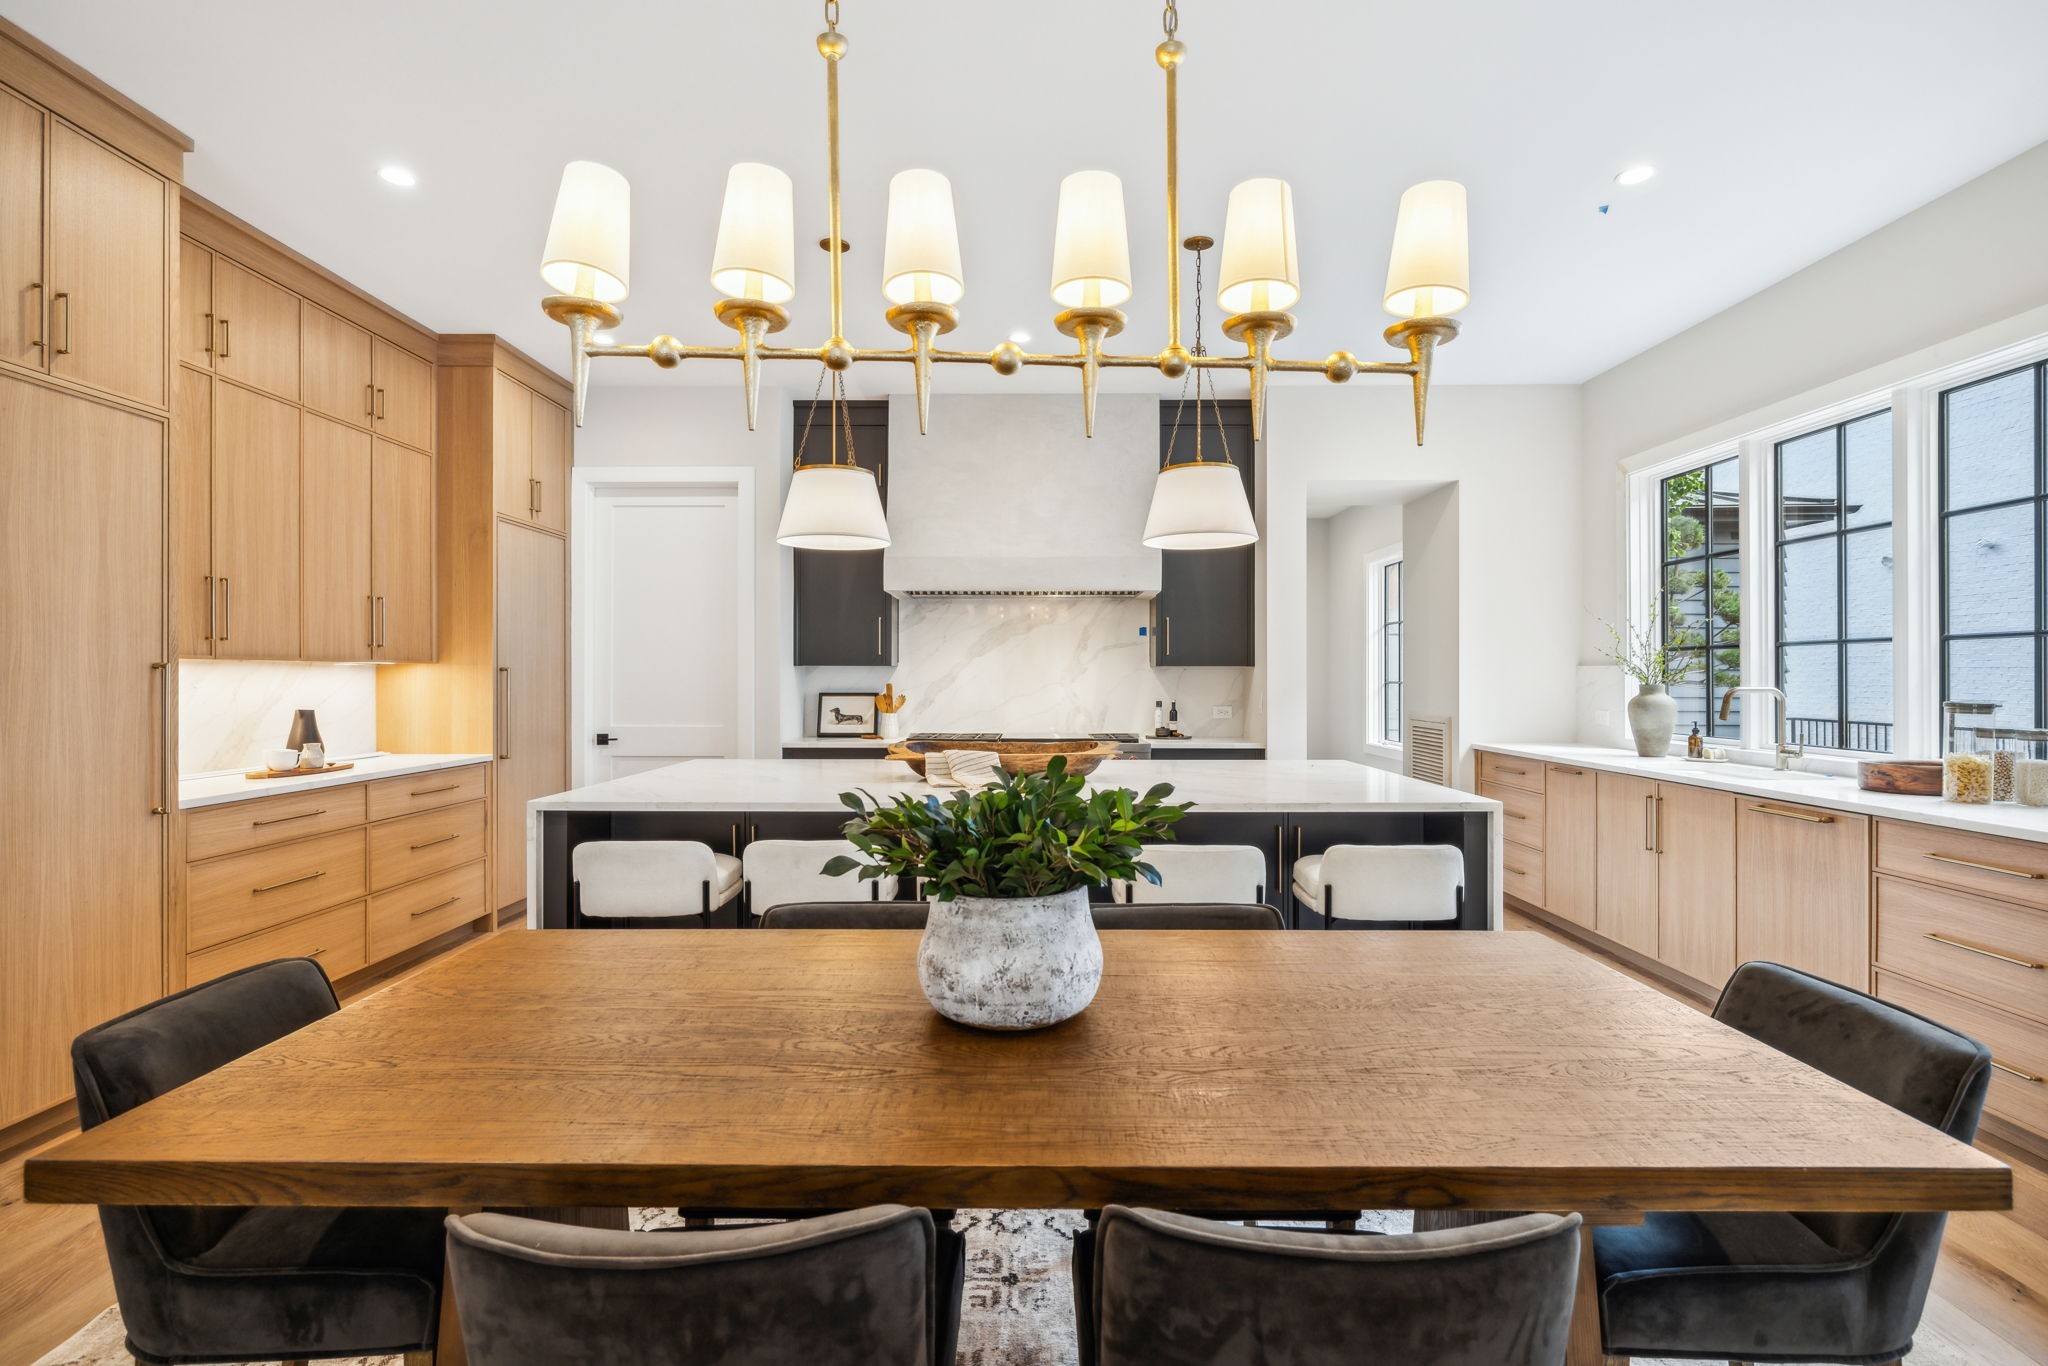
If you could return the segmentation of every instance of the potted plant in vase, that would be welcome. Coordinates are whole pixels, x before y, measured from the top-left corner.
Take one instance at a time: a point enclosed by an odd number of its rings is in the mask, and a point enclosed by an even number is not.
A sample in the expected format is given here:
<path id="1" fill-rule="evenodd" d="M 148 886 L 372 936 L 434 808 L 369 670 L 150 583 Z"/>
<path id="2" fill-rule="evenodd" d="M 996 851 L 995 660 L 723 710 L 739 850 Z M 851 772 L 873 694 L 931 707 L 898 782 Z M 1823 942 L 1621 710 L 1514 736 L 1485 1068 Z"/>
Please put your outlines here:
<path id="1" fill-rule="evenodd" d="M 920 983 L 935 1011 L 956 1022 L 992 1030 L 1032 1030 L 1078 1015 L 1094 999 L 1102 971 L 1101 949 L 1089 908 L 1088 890 L 1116 880 L 1160 882 L 1158 871 L 1141 859 L 1144 843 L 1172 838 L 1172 828 L 1192 806 L 1167 803 L 1173 786 L 1160 783 L 1141 795 L 1120 787 L 1086 793 L 1081 775 L 1068 775 L 1064 758 L 1056 755 L 1041 774 L 1001 775 L 997 783 L 945 799 L 900 795 L 885 803 L 863 792 L 841 793 L 841 801 L 856 814 L 842 829 L 860 856 L 837 855 L 822 868 L 828 876 L 916 878 L 933 902 L 918 957 Z"/>
<path id="2" fill-rule="evenodd" d="M 1602 620 L 1610 635 L 1610 647 L 1600 652 L 1640 685 L 1637 694 L 1627 702 L 1626 712 L 1633 742 L 1640 757 L 1665 757 L 1669 752 L 1677 716 L 1677 702 L 1669 695 L 1668 688 L 1692 677 L 1692 660 L 1667 642 L 1660 628 L 1659 607 L 1654 601 L 1648 609 L 1645 626 L 1624 630 Z"/>

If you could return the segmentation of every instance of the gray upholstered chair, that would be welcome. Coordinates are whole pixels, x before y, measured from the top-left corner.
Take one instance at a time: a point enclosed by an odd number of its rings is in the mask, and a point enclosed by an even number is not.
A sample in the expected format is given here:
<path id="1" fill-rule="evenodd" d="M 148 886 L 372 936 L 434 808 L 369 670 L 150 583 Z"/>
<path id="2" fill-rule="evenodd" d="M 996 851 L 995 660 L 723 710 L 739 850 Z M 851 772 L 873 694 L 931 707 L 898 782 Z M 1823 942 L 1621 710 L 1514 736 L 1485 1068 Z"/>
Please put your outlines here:
<path id="1" fill-rule="evenodd" d="M 1208 904 L 1154 904 L 1135 906 L 1096 903 L 1090 907 L 1097 929 L 1168 929 L 1283 930 L 1284 922 L 1278 911 L 1266 905 Z M 760 917 L 757 927 L 765 929 L 923 929 L 928 913 L 924 903 L 794 903 L 773 907 Z"/>
<path id="2" fill-rule="evenodd" d="M 447 1250 L 467 1354 L 474 1366 L 686 1366 L 707 1362 L 790 1363 L 794 1366 L 935 1366 L 939 1254 L 932 1217 L 924 1209 L 879 1206 L 793 1222 L 695 1231 L 637 1233 L 591 1229 L 491 1214 L 447 1218 Z"/>
<path id="3" fill-rule="evenodd" d="M 1092 1366 L 1348 1366 L 1561 1366 L 1566 1350 L 1579 1264 L 1580 1216 L 1535 1215 L 1441 1232 L 1380 1236 L 1243 1227 L 1187 1215 L 1111 1206 L 1094 1232 L 1076 1237 L 1075 1272 L 1083 1363 Z"/>
<path id="4" fill-rule="evenodd" d="M 1940 1213 L 1652 1213 L 1641 1225 L 1597 1228 L 1593 1236 L 1605 1350 L 1616 1357 L 1725 1358 L 1737 1362 L 1891 1363 L 1909 1352 L 1933 1274 L 1946 1216 Z M 1753 962 L 1736 969 L 1715 1008 L 1715 1018 L 1966 1143 L 1974 1136 L 1989 1081 L 1991 1053 L 1968 1037 L 1866 994 L 1776 964 Z"/>
<path id="5" fill-rule="evenodd" d="M 317 1359 L 405 1353 L 409 1364 L 428 1361 L 435 1341 L 443 1267 L 442 1212 L 430 1209 L 100 1207 L 100 1214 L 129 1352 L 144 1364 Z M 140 1008 L 80 1035 L 71 1048 L 81 1126 L 88 1130 L 336 1011 L 339 1005 L 322 968 L 311 959 L 288 959 L 244 969 Z"/>

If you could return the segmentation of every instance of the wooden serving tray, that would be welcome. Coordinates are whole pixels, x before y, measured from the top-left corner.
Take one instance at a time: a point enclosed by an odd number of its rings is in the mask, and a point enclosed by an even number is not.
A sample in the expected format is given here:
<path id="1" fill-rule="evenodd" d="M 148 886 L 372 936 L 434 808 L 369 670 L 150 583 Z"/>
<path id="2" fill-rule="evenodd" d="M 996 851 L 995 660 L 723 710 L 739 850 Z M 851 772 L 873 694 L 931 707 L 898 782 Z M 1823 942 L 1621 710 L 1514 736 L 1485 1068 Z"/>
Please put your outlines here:
<path id="1" fill-rule="evenodd" d="M 1942 764 L 1938 761 L 1891 761 L 1860 761 L 1858 765 L 1858 783 L 1861 790 L 1902 795 L 1940 796 L 1942 784 Z"/>
<path id="2" fill-rule="evenodd" d="M 351 769 L 355 766 L 353 762 L 345 762 L 325 766 L 319 769 L 261 770 L 244 773 L 247 779 L 258 780 L 313 776 Z"/>

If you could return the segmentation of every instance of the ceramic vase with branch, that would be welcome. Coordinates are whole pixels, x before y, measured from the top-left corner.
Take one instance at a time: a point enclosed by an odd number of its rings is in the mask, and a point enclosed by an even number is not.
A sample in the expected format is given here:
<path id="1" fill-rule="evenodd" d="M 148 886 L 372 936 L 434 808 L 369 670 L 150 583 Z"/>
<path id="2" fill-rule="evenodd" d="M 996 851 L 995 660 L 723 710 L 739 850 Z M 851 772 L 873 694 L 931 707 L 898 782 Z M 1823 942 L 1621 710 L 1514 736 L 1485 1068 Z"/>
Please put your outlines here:
<path id="1" fill-rule="evenodd" d="M 1625 629 L 1603 620 L 1610 637 L 1610 647 L 1600 652 L 1640 685 L 1637 694 L 1628 701 L 1626 709 L 1630 732 L 1639 757 L 1664 757 L 1670 752 L 1678 706 L 1667 689 L 1692 678 L 1694 667 L 1692 658 L 1669 645 L 1661 628 L 1660 608 L 1653 600 L 1640 627 L 1632 625 Z"/>

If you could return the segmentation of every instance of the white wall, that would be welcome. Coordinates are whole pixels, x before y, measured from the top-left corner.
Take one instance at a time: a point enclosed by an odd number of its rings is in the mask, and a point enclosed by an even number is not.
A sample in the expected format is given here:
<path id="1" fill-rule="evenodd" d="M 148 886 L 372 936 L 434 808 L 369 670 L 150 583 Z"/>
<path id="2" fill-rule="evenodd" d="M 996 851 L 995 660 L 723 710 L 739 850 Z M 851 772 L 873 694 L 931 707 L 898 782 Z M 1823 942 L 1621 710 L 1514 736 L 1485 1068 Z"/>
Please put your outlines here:
<path id="1" fill-rule="evenodd" d="M 1331 658 L 1333 646 L 1327 627 L 1331 594 L 1330 521 L 1326 518 L 1309 519 L 1306 529 L 1306 563 L 1305 618 L 1310 627 L 1303 645 L 1306 653 L 1306 753 L 1311 758 L 1330 757 Z"/>
<path id="2" fill-rule="evenodd" d="M 1401 547 L 1403 510 L 1399 505 L 1354 507 L 1309 525 L 1324 529 L 1322 609 L 1318 612 L 1312 595 L 1309 621 L 1324 623 L 1310 656 L 1310 697 L 1309 757 L 1363 762 L 1394 771 L 1400 768 L 1398 752 L 1378 744 L 1368 730 L 1376 624 L 1369 614 L 1368 566 Z"/>

